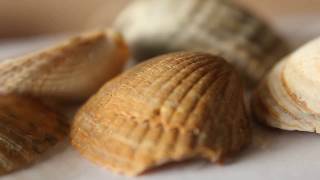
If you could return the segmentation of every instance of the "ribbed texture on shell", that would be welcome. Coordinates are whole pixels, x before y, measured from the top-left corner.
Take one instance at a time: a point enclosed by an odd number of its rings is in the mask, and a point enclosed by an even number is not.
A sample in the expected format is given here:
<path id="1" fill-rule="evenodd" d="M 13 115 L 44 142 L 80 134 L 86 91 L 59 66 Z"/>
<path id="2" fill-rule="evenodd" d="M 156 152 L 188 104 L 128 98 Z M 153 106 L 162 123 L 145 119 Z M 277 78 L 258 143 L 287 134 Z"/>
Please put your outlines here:
<path id="1" fill-rule="evenodd" d="M 128 50 L 121 37 L 117 32 L 107 31 L 100 31 L 79 35 L 55 47 L 14 59 L 10 59 L 0 64 L 0 94 L 18 94 L 29 95 L 39 97 L 44 97 L 62 100 L 67 102 L 74 101 L 81 101 L 87 98 L 94 93 L 108 80 L 120 73 L 128 58 Z"/>
<path id="2" fill-rule="evenodd" d="M 191 50 L 203 51 L 215 54 L 221 54 L 230 62 L 235 65 L 245 80 L 248 86 L 252 86 L 256 84 L 264 74 L 275 62 L 288 53 L 289 49 L 286 43 L 281 40 L 266 24 L 246 11 L 226 0 L 136 0 L 124 10 L 116 22 L 115 27 L 123 33 L 131 48 L 136 59 L 143 60 L 163 53 L 181 50 Z"/>
<path id="3" fill-rule="evenodd" d="M 22 167 L 32 162 L 40 156 L 45 151 L 63 139 L 68 134 L 68 126 L 62 121 L 66 121 L 60 115 L 55 113 L 41 104 L 41 103 L 35 100 L 17 96 L 9 95 L 7 96 L 0 96 L 0 174 L 4 174 Z"/>
<path id="4" fill-rule="evenodd" d="M 250 141 L 250 132 L 248 120 L 244 112 L 242 88 L 239 79 L 230 66 L 221 58 L 201 53 L 176 53 L 158 57 L 141 64 L 126 72 L 108 83 L 82 107 L 76 115 L 71 134 L 72 144 L 87 158 L 103 166 L 110 168 L 114 171 L 131 175 L 137 175 L 153 167 L 169 162 L 182 160 L 195 157 L 202 157 L 214 161 L 221 160 L 237 152 Z"/>
<path id="5" fill-rule="evenodd" d="M 320 65 L 320 58 L 319 54 L 320 50 L 320 38 L 309 43 L 286 58 L 275 67 L 261 84 L 252 101 L 252 108 L 256 119 L 270 126 L 287 130 L 296 130 L 320 133 L 320 73 L 319 69 Z"/>

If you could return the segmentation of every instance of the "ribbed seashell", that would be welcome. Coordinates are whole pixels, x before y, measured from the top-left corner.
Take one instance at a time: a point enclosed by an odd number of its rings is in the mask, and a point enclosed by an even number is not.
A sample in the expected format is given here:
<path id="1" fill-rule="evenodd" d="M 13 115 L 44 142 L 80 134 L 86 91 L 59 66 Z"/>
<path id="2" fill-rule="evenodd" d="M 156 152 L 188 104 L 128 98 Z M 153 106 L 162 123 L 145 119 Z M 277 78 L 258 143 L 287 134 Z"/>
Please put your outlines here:
<path id="1" fill-rule="evenodd" d="M 115 24 L 116 29 L 123 33 L 136 59 L 143 60 L 163 53 L 182 50 L 190 50 L 203 51 L 214 54 L 220 54 L 228 61 L 234 65 L 241 74 L 248 87 L 254 86 L 257 82 L 274 63 L 288 53 L 289 49 L 286 43 L 282 40 L 261 20 L 255 17 L 247 11 L 227 0 L 136 0 L 125 9 L 120 15 Z"/>
<path id="2" fill-rule="evenodd" d="M 69 127 L 65 122 L 65 119 L 60 115 L 54 112 L 37 101 L 38 100 L 12 95 L 7 95 L 5 96 L 0 96 L 0 174 L 4 174 L 25 166 L 36 160 L 41 154 L 61 140 L 67 135 Z"/>
<path id="3" fill-rule="evenodd" d="M 0 170 L 0 174 L 6 173 L 24 166 L 38 158 L 41 154 L 62 139 L 68 132 L 67 118 L 55 111 L 61 107 L 54 104 L 59 102 L 67 103 L 83 101 L 98 90 L 105 82 L 120 73 L 125 64 L 128 57 L 128 50 L 119 33 L 109 31 L 98 31 L 77 36 L 55 47 L 13 59 L 8 59 L 0 64 Z M 55 105 L 52 110 L 42 103 L 49 105 Z M 39 100 L 29 99 L 28 95 Z M 27 97 L 18 96 L 23 95 Z"/>
<path id="4" fill-rule="evenodd" d="M 256 119 L 270 126 L 287 130 L 294 130 L 320 133 L 320 53 L 320 38 L 307 44 L 281 61 L 270 73 L 261 84 L 256 92 L 252 102 L 252 108 Z"/>
<path id="5" fill-rule="evenodd" d="M 108 30 L 106 31 L 98 31 L 79 35 L 51 48 L 13 59 L 6 60 L 0 64 L 0 94 L 20 94 L 46 98 L 56 100 L 62 100 L 63 102 L 78 101 L 84 100 L 97 91 L 105 82 L 121 72 L 128 58 L 128 50 L 119 33 Z"/>
<path id="6" fill-rule="evenodd" d="M 197 157 L 208 159 L 214 162 L 223 160 L 236 153 L 249 142 L 251 137 L 249 123 L 244 110 L 243 93 L 241 84 L 233 68 L 221 58 L 202 53 L 182 52 L 158 57 L 143 63 L 126 72 L 104 85 L 79 111 L 72 126 L 71 135 L 72 144 L 79 150 L 82 155 L 100 165 L 111 169 L 116 172 L 123 173 L 127 175 L 138 175 L 153 167 L 170 162 L 174 162 Z"/>

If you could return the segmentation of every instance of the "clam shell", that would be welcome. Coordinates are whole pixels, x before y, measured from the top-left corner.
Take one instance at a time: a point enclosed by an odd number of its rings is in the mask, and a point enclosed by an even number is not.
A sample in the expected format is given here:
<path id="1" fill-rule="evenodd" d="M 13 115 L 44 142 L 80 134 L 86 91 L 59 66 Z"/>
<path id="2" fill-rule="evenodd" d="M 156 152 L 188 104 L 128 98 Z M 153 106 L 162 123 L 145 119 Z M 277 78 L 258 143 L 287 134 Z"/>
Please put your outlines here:
<path id="1" fill-rule="evenodd" d="M 252 108 L 256 119 L 270 126 L 287 130 L 294 130 L 320 133 L 320 73 L 319 69 L 320 65 L 320 38 L 307 44 L 281 61 L 270 73 L 261 84 L 252 101 Z"/>
<path id="2" fill-rule="evenodd" d="M 69 129 L 67 124 L 64 123 L 65 119 L 60 115 L 54 112 L 40 103 L 40 102 L 34 99 L 12 95 L 2 95 L 0 98 L 0 174 L 4 174 L 22 167 L 36 160 L 41 154 L 61 140 L 67 135 Z"/>
<path id="3" fill-rule="evenodd" d="M 121 72 L 125 64 L 128 57 L 128 50 L 120 35 L 109 30 L 105 31 L 98 31 L 79 35 L 52 48 L 13 59 L 8 59 L 0 64 L 0 170 L 0 175 L 22 167 L 32 162 L 36 159 L 45 151 L 64 138 L 68 132 L 67 118 L 60 114 L 55 112 L 61 106 L 57 106 L 56 102 L 61 102 L 66 103 L 83 101 L 98 90 L 105 82 Z M 34 97 L 40 100 L 30 99 L 29 96 Z M 47 107 L 47 105 L 52 106 L 55 110 Z M 23 95 L 28 97 L 21 97 L 18 95 Z"/>
<path id="4" fill-rule="evenodd" d="M 56 100 L 60 100 L 64 102 L 76 101 L 80 101 L 84 100 L 97 91 L 105 82 L 121 72 L 128 58 L 128 50 L 119 33 L 109 30 L 105 31 L 96 31 L 79 35 L 51 48 L 13 59 L 8 59 L 0 64 L 0 94 L 18 94 L 49 98 Z"/>
<path id="5" fill-rule="evenodd" d="M 254 86 L 257 82 L 274 63 L 288 53 L 289 49 L 286 43 L 280 38 L 261 20 L 255 17 L 247 11 L 229 1 L 221 0 L 136 0 L 123 11 L 118 18 L 115 24 L 116 29 L 123 33 L 136 59 L 143 60 L 163 53 L 182 50 L 192 50 L 203 51 L 214 54 L 220 54 L 228 61 L 234 65 L 241 74 L 248 87 Z"/>
<path id="6" fill-rule="evenodd" d="M 137 175 L 153 167 L 172 162 L 198 157 L 208 159 L 213 162 L 220 161 L 236 153 L 250 141 L 250 129 L 248 120 L 244 110 L 243 93 L 241 85 L 237 75 L 229 64 L 225 62 L 222 58 L 203 53 L 181 52 L 158 57 L 140 64 L 105 84 L 80 110 L 77 114 L 71 129 L 71 140 L 74 147 L 79 150 L 82 155 L 100 165 L 127 175 Z"/>

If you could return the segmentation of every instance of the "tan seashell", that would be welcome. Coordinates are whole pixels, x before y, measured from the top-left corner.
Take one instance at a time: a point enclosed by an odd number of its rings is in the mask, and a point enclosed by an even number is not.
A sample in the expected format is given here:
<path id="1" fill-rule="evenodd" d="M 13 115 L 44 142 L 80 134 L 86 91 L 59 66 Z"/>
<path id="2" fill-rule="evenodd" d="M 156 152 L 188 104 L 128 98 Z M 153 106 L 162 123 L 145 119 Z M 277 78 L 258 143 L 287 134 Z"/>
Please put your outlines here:
<path id="1" fill-rule="evenodd" d="M 252 107 L 255 118 L 270 126 L 282 129 L 315 132 L 320 133 L 320 73 L 319 69 L 320 65 L 320 37 L 316 40 L 312 41 L 284 59 L 275 67 L 265 79 L 256 92 L 252 102 Z"/>
<path id="2" fill-rule="evenodd" d="M 236 153 L 250 141 L 250 129 L 248 120 L 244 110 L 243 95 L 241 84 L 233 68 L 221 58 L 201 53 L 184 52 L 160 56 L 139 65 L 126 72 L 104 85 L 80 110 L 77 114 L 71 132 L 72 144 L 79 150 L 82 155 L 98 164 L 127 175 L 137 175 L 153 167 L 170 162 L 180 161 L 195 157 L 207 158 L 213 162 L 220 161 Z"/>
<path id="3" fill-rule="evenodd" d="M 203 51 L 214 54 L 220 54 L 223 56 L 239 70 L 248 86 L 254 86 L 261 77 L 271 68 L 274 63 L 289 52 L 287 44 L 282 40 L 261 20 L 255 17 L 245 10 L 238 6 L 227 0 L 136 0 L 124 10 L 115 23 L 115 27 L 123 33 L 136 59 L 143 60 L 163 53 L 182 50 L 192 50 Z"/>
<path id="4" fill-rule="evenodd" d="M 98 31 L 80 35 L 52 48 L 14 59 L 10 59 L 0 64 L 0 159 L 0 174 L 6 173 L 24 166 L 33 161 L 43 152 L 50 148 L 64 137 L 68 132 L 67 118 L 60 114 L 54 112 L 61 107 L 54 103 L 59 102 L 67 103 L 83 101 L 98 90 L 105 82 L 121 72 L 128 58 L 128 51 L 127 47 L 118 33 L 109 30 L 107 31 Z M 40 101 L 17 96 L 18 95 L 24 95 L 38 98 Z M 49 105 L 55 105 L 53 110 L 42 103 Z"/>
<path id="5" fill-rule="evenodd" d="M 12 95 L 8 95 L 6 96 L 0 96 L 0 174 L 4 174 L 22 167 L 34 161 L 45 151 L 63 139 L 67 134 L 69 128 L 68 127 L 61 115 L 55 113 L 36 100 Z"/>
<path id="6" fill-rule="evenodd" d="M 6 60 L 0 64 L 0 94 L 19 94 L 50 98 L 56 100 L 62 100 L 65 102 L 76 101 L 80 101 L 84 100 L 97 91 L 105 82 L 121 72 L 128 58 L 128 50 L 120 35 L 117 33 L 109 30 L 107 31 L 99 31 L 83 34 L 75 37 L 60 44 L 55 47 L 13 59 Z"/>

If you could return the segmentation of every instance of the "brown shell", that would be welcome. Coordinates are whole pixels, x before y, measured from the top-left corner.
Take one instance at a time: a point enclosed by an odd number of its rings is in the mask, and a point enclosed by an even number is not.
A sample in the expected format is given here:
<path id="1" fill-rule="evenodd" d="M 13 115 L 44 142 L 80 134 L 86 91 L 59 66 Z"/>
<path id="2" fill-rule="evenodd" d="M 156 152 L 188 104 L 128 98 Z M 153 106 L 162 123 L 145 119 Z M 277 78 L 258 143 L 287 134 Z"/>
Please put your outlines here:
<path id="1" fill-rule="evenodd" d="M 127 47 L 119 34 L 110 30 L 105 31 L 96 31 L 79 35 L 51 48 L 13 59 L 8 59 L 0 64 L 0 94 L 18 94 L 29 95 L 37 97 L 44 97 L 43 99 L 63 100 L 63 102 L 78 101 L 84 100 L 97 91 L 105 82 L 121 72 L 128 58 L 128 51 Z"/>
<path id="2" fill-rule="evenodd" d="M 222 160 L 237 152 L 251 140 L 249 123 L 244 111 L 242 87 L 237 75 L 231 66 L 221 58 L 202 53 L 185 52 L 160 56 L 139 65 L 124 73 L 115 79 L 105 84 L 102 89 L 85 104 L 76 115 L 71 134 L 72 144 L 79 150 L 82 155 L 98 164 L 127 175 L 137 175 L 153 167 L 173 161 L 179 161 L 195 157 L 207 158 L 213 162 Z"/>
<path id="3" fill-rule="evenodd" d="M 115 24 L 116 29 L 123 33 L 125 38 L 133 52 L 134 57 L 139 60 L 144 60 L 151 57 L 172 51 L 189 50 L 203 51 L 214 54 L 220 54 L 228 61 L 233 64 L 243 77 L 248 88 L 257 84 L 260 79 L 272 66 L 276 62 L 289 52 L 288 44 L 280 38 L 266 23 L 246 10 L 234 4 L 228 0 L 135 0 L 121 13 Z"/>
<path id="4" fill-rule="evenodd" d="M 61 140 L 67 135 L 69 129 L 63 117 L 46 107 L 36 100 L 12 95 L 8 95 L 4 96 L 0 96 L 0 174 L 4 174 L 22 167 L 36 160 L 41 154 Z"/>

